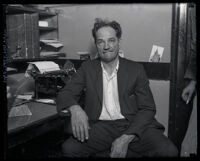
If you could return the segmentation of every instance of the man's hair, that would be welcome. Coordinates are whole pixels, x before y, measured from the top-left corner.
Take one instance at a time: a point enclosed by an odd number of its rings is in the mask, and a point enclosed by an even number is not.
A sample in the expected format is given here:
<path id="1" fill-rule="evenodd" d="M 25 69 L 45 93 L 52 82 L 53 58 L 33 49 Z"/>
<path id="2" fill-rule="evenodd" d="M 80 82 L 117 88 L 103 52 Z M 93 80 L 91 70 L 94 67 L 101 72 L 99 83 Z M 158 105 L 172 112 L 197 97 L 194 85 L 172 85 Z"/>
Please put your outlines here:
<path id="1" fill-rule="evenodd" d="M 96 18 L 95 21 L 94 26 L 92 30 L 92 34 L 94 38 L 95 42 L 96 40 L 96 34 L 99 29 L 103 27 L 111 27 L 116 31 L 116 35 L 118 39 L 120 39 L 122 34 L 122 32 L 121 27 L 119 23 L 115 21 L 104 20 L 100 18 Z"/>

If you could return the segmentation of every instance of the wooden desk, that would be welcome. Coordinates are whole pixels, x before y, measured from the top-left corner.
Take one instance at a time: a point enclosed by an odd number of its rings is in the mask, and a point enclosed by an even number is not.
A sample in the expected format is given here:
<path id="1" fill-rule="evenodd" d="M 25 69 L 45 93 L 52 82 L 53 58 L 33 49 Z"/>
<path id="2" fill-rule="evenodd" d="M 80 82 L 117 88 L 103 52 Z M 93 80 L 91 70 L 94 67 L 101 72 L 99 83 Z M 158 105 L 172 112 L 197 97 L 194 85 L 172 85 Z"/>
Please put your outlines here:
<path id="1" fill-rule="evenodd" d="M 49 131 L 57 128 L 61 128 L 64 124 L 64 119 L 58 115 L 58 114 L 56 110 L 56 105 L 53 105 L 35 102 L 29 102 L 27 104 L 32 114 L 31 116 L 20 116 L 8 118 L 8 123 L 7 121 L 8 129 L 8 148 L 12 148 L 20 144 L 25 143 L 30 140 L 45 133 L 49 132 Z"/>

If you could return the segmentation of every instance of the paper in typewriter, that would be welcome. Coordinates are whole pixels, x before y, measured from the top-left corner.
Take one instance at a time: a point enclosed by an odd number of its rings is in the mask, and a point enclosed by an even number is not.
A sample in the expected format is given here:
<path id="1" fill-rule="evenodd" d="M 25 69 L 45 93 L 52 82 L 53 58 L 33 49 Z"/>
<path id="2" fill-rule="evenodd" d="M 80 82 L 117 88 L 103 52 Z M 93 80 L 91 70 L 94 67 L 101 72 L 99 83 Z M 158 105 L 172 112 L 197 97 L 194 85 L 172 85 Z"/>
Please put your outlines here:
<path id="1" fill-rule="evenodd" d="M 35 62 L 29 62 L 29 66 L 28 68 L 30 71 L 30 65 L 32 69 L 34 66 L 37 67 L 37 68 L 41 74 L 46 73 L 44 72 L 48 72 L 60 70 L 60 69 L 59 65 L 54 62 L 50 61 L 39 61 Z"/>

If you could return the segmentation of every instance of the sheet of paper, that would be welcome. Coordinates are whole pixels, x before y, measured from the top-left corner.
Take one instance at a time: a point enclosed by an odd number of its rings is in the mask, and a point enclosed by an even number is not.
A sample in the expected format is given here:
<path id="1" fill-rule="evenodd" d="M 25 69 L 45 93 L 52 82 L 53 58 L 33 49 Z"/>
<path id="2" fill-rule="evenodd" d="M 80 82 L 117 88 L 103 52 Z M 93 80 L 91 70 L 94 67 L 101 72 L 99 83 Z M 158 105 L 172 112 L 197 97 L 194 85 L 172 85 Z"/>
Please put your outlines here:
<path id="1" fill-rule="evenodd" d="M 60 70 L 60 67 L 55 62 L 49 61 L 39 61 L 37 62 L 29 62 L 29 64 L 35 65 L 37 67 L 41 74 L 43 74 L 45 72 L 55 71 Z M 29 67 L 28 68 L 30 71 Z"/>
<path id="2" fill-rule="evenodd" d="M 7 72 L 13 71 L 17 71 L 17 69 L 16 68 L 8 67 L 6 69 Z"/>
<path id="3" fill-rule="evenodd" d="M 48 27 L 48 22 L 46 21 L 39 21 L 39 26 L 42 27 Z"/>
<path id="4" fill-rule="evenodd" d="M 48 43 L 59 42 L 57 39 L 41 39 L 40 41 L 44 43 Z"/>
<path id="5" fill-rule="evenodd" d="M 49 43 L 47 44 L 53 47 L 58 48 L 63 47 L 63 44 L 59 43 Z"/>
<path id="6" fill-rule="evenodd" d="M 86 51 L 78 51 L 77 54 L 80 55 L 90 55 L 90 52 Z"/>
<path id="7" fill-rule="evenodd" d="M 58 48 L 63 47 L 63 44 L 61 43 L 56 39 L 47 39 L 45 40 L 39 40 L 42 42 L 47 45 L 49 45 L 55 48 Z"/>
<path id="8" fill-rule="evenodd" d="M 46 103 L 55 104 L 55 101 L 52 99 L 35 99 L 36 102 Z"/>
<path id="9" fill-rule="evenodd" d="M 9 111 L 9 116 L 8 117 L 24 116 L 28 115 L 32 115 L 31 111 L 29 109 L 27 104 L 21 104 L 23 105 L 16 106 L 11 108 L 10 113 Z"/>
<path id="10" fill-rule="evenodd" d="M 51 52 L 47 51 L 49 52 L 40 52 L 40 56 L 54 56 L 58 55 L 59 57 L 60 52 Z"/>
<path id="11" fill-rule="evenodd" d="M 164 50 L 164 48 L 159 46 L 158 47 L 158 54 L 162 57 Z"/>
<path id="12" fill-rule="evenodd" d="M 15 98 L 20 99 L 27 100 L 31 100 L 33 95 L 29 94 L 30 95 L 26 94 L 27 95 L 23 94 L 25 95 L 17 95 L 17 97 Z"/>
<path id="13" fill-rule="evenodd" d="M 164 48 L 160 46 L 154 45 L 153 45 L 149 59 L 149 62 L 160 62 L 164 51 Z"/>

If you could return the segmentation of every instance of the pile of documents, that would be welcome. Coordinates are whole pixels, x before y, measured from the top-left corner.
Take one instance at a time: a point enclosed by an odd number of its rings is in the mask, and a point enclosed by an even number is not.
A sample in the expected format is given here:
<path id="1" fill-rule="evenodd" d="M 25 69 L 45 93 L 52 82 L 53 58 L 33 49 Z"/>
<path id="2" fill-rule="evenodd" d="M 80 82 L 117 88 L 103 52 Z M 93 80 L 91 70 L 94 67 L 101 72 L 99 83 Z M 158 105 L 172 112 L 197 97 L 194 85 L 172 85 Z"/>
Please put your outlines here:
<path id="1" fill-rule="evenodd" d="M 41 53 L 40 51 L 40 55 L 41 59 L 43 57 L 65 57 L 66 56 L 65 53 L 58 52 L 50 51 L 42 51 Z"/>
<path id="2" fill-rule="evenodd" d="M 59 51 L 63 46 L 63 44 L 59 41 L 56 39 L 43 39 L 45 40 L 40 40 L 41 48 L 40 56 L 43 57 L 64 57 L 67 56 L 63 53 L 59 52 Z"/>
<path id="3" fill-rule="evenodd" d="M 63 44 L 61 43 L 56 39 L 43 39 L 45 40 L 40 40 L 40 42 L 44 43 L 46 45 L 53 46 L 51 47 L 58 48 L 63 47 Z"/>
<path id="4" fill-rule="evenodd" d="M 49 26 L 47 21 L 39 21 L 39 27 L 48 27 Z"/>

